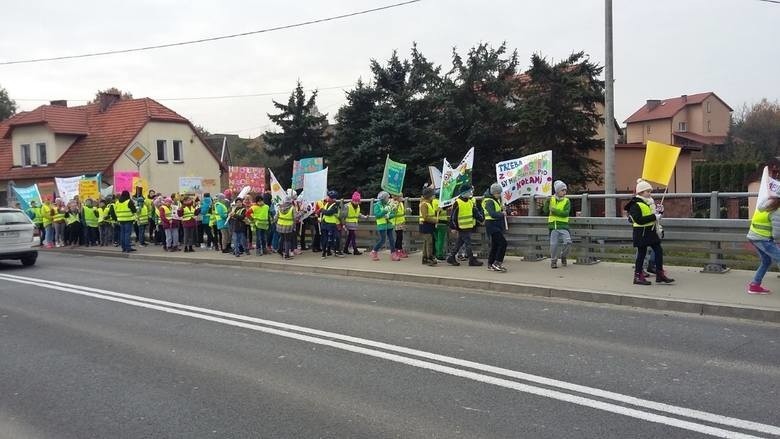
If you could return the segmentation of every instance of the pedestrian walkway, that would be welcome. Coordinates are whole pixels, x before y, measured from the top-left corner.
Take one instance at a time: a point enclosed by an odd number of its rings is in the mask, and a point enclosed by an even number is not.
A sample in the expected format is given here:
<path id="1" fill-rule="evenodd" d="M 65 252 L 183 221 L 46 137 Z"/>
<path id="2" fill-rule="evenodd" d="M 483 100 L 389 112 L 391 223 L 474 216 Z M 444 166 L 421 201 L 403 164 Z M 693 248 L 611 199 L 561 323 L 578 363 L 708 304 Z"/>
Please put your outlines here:
<path id="1" fill-rule="evenodd" d="M 724 274 L 705 274 L 695 267 L 667 267 L 667 274 L 677 281 L 670 285 L 658 284 L 639 286 L 632 284 L 633 268 L 631 264 L 602 262 L 594 265 L 580 265 L 571 263 L 566 267 L 551 269 L 548 260 L 527 263 L 519 258 L 507 257 L 504 262 L 509 271 L 504 273 L 490 271 L 485 267 L 470 267 L 464 262 L 459 268 L 442 263 L 435 267 L 421 265 L 421 253 L 414 253 L 399 262 L 391 261 L 388 253 L 383 254 L 380 262 L 371 261 L 368 255 L 321 258 L 320 254 L 307 251 L 291 260 L 284 261 L 277 255 L 236 257 L 211 250 L 199 249 L 192 253 L 166 253 L 159 247 L 149 246 L 127 255 L 114 248 L 85 248 L 58 250 L 52 252 L 77 252 L 82 254 L 127 257 L 131 259 L 154 260 L 245 266 L 285 271 L 350 276 L 509 293 L 587 301 L 592 302 L 775 322 L 780 322 L 780 278 L 771 272 L 764 278 L 764 285 L 773 291 L 772 295 L 756 296 L 745 294 L 746 284 L 752 279 L 753 271 L 732 270 Z"/>

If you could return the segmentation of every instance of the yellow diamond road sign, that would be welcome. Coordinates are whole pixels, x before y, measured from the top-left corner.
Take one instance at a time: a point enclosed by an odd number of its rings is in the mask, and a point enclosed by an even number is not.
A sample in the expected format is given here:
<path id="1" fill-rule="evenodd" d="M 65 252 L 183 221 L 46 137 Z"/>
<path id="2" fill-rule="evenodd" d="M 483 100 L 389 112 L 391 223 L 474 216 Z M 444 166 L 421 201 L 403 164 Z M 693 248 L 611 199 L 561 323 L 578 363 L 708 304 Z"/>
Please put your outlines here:
<path id="1" fill-rule="evenodd" d="M 124 154 L 130 159 L 137 163 L 135 165 L 139 165 L 142 163 L 150 156 L 150 152 L 140 143 L 136 141 Z"/>

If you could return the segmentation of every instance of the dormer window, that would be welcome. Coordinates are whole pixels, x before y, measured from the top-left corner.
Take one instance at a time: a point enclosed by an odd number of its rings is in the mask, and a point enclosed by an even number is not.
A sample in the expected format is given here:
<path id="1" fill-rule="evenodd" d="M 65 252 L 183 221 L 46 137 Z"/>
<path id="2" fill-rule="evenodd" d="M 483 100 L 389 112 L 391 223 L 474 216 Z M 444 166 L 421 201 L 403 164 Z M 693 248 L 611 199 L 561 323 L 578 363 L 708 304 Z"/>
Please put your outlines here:
<path id="1" fill-rule="evenodd" d="M 40 166 L 45 166 L 48 164 L 47 157 L 46 143 L 36 143 L 37 157 L 38 160 L 37 163 Z"/>
<path id="2" fill-rule="evenodd" d="M 31 166 L 32 162 L 31 164 L 30 144 L 22 144 L 21 146 L 20 144 L 21 156 L 21 166 L 27 167 Z"/>

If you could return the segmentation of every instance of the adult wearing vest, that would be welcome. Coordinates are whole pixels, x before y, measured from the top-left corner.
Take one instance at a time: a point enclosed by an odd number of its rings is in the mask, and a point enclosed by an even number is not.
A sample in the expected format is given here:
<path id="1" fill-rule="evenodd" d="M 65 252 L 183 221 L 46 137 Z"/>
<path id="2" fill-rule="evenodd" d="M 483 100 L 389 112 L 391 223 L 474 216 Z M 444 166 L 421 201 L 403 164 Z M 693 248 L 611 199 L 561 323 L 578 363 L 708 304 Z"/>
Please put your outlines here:
<path id="1" fill-rule="evenodd" d="M 38 205 L 36 201 L 30 200 L 30 205 L 26 212 L 28 216 L 33 222 L 35 226 L 39 232 L 40 242 L 40 246 L 44 246 L 45 234 L 45 229 L 43 226 L 42 208 Z"/>
<path id="2" fill-rule="evenodd" d="M 436 189 L 432 203 L 434 209 L 437 216 L 437 222 L 434 233 L 434 250 L 435 258 L 440 261 L 444 261 L 446 256 L 449 226 L 449 214 L 446 208 L 440 207 L 440 202 L 439 197 L 440 193 L 440 189 Z"/>
<path id="3" fill-rule="evenodd" d="M 471 234 L 478 223 L 474 214 L 475 206 L 475 202 L 473 198 L 473 188 L 467 185 L 453 204 L 450 216 L 452 225 L 458 233 L 458 238 L 452 251 L 447 258 L 447 263 L 454 266 L 459 266 L 460 264 L 456 259 L 456 257 L 462 246 L 469 261 L 468 266 L 482 266 L 483 262 L 478 260 L 472 253 Z"/>
<path id="4" fill-rule="evenodd" d="M 52 248 L 54 245 L 54 232 L 53 223 L 54 207 L 52 206 L 50 198 L 46 198 L 43 203 L 43 206 L 41 207 L 42 223 L 45 230 L 45 234 L 44 241 L 46 248 Z"/>
<path id="5" fill-rule="evenodd" d="M 406 229 L 406 214 L 410 214 L 411 210 L 404 205 L 403 193 L 398 194 L 393 196 L 394 202 L 397 203 L 396 214 L 393 222 L 395 231 L 395 246 L 396 254 L 402 258 L 408 258 L 408 253 L 403 248 L 404 232 Z"/>
<path id="6" fill-rule="evenodd" d="M 336 257 L 343 257 L 343 254 L 336 244 L 336 235 L 338 232 L 338 226 L 340 222 L 339 216 L 338 193 L 335 191 L 328 191 L 325 199 L 320 210 L 321 222 L 320 226 L 321 232 L 320 244 L 322 252 L 322 260 L 335 253 Z"/>
<path id="7" fill-rule="evenodd" d="M 434 255 L 433 246 L 433 237 L 436 225 L 438 221 L 435 209 L 433 206 L 434 189 L 427 186 L 423 188 L 422 195 L 419 206 L 419 231 L 422 235 L 423 239 L 422 265 L 437 266 L 437 260 Z"/>
<path id="8" fill-rule="evenodd" d="M 752 218 L 747 238 L 750 243 L 756 248 L 760 260 L 760 264 L 752 280 L 747 286 L 747 293 L 753 295 L 763 295 L 770 294 L 770 290 L 765 288 L 761 285 L 763 278 L 773 262 L 780 263 L 780 248 L 778 244 L 780 238 L 780 198 L 770 198 L 758 206 Z"/>
<path id="9" fill-rule="evenodd" d="M 137 234 L 138 241 L 140 246 L 145 247 L 147 246 L 145 239 L 147 226 L 149 225 L 149 220 L 150 218 L 148 204 L 145 199 L 141 199 L 137 204 L 138 209 L 136 222 L 138 227 Z"/>
<path id="10" fill-rule="evenodd" d="M 490 237 L 490 249 L 488 257 L 488 268 L 490 271 L 503 272 L 508 271 L 503 265 L 504 258 L 507 246 L 507 242 L 504 236 L 505 222 L 505 211 L 503 203 L 501 199 L 502 189 L 498 183 L 493 183 L 484 195 L 482 202 L 483 211 L 485 215 L 485 226 L 487 235 Z"/>
<path id="11" fill-rule="evenodd" d="M 123 253 L 129 253 L 136 250 L 131 247 L 131 237 L 137 209 L 133 200 L 131 199 L 129 191 L 124 190 L 120 195 L 116 203 L 112 205 L 108 215 L 119 223 L 120 233 L 120 243 Z"/>
<path id="12" fill-rule="evenodd" d="M 94 206 L 94 200 L 90 198 L 87 198 L 82 209 L 82 214 L 84 218 L 86 233 L 86 246 L 94 246 L 98 245 L 99 237 L 99 213 L 98 208 Z"/>
<path id="13" fill-rule="evenodd" d="M 548 223 L 551 258 L 551 268 L 554 269 L 558 268 L 557 261 L 560 256 L 562 266 L 567 267 L 567 257 L 571 247 L 572 241 L 569 229 L 569 220 L 571 209 L 571 201 L 566 197 L 567 191 L 567 186 L 562 180 L 556 180 L 553 185 L 554 191 L 554 195 L 546 200 L 543 208 L 543 212 L 548 215 Z"/>
<path id="14" fill-rule="evenodd" d="M 269 206 L 264 201 L 263 196 L 259 194 L 255 196 L 255 203 L 249 208 L 249 216 L 255 231 L 255 243 L 256 255 L 259 256 L 266 254 L 267 243 L 266 242 L 267 232 L 270 225 L 269 211 L 270 212 Z"/>
<path id="15" fill-rule="evenodd" d="M 379 261 L 378 251 L 382 248 L 387 240 L 391 251 L 391 260 L 400 262 L 400 258 L 395 251 L 393 231 L 393 220 L 398 208 L 390 203 L 390 197 L 389 193 L 385 191 L 381 191 L 378 195 L 373 205 L 373 215 L 375 219 L 378 238 L 371 252 L 370 256 L 373 261 Z"/>
<path id="16" fill-rule="evenodd" d="M 627 211 L 633 230 L 633 244 L 637 249 L 634 279 L 634 284 L 641 285 L 651 285 L 645 277 L 643 268 L 645 256 L 649 247 L 655 254 L 656 276 L 656 283 L 670 283 L 675 280 L 667 277 L 663 269 L 663 252 L 660 238 L 657 232 L 657 223 L 662 218 L 663 206 L 657 205 L 657 213 L 653 212 L 651 206 L 653 202 L 651 197 L 652 187 L 647 181 L 637 179 L 636 194 L 623 209 Z"/>
<path id="17" fill-rule="evenodd" d="M 364 219 L 367 217 L 361 213 L 360 207 L 361 195 L 359 192 L 355 191 L 352 195 L 351 200 L 342 211 L 343 222 L 347 230 L 347 238 L 342 252 L 348 255 L 350 246 L 352 247 L 354 255 L 360 255 L 363 253 L 358 250 L 356 240 L 356 232 L 358 228 L 359 219 Z"/>

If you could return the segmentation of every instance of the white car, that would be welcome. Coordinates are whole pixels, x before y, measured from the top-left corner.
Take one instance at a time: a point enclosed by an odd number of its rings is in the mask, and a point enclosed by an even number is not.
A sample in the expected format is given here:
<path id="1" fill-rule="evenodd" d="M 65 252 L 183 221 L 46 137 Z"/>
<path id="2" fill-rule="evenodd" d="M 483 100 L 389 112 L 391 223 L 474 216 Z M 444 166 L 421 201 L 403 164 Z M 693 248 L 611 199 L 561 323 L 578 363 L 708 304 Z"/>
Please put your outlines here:
<path id="1" fill-rule="evenodd" d="M 27 215 L 21 210 L 10 208 L 0 208 L 0 260 L 11 259 L 19 259 L 24 266 L 31 266 L 35 264 L 38 254 L 37 248 L 38 240 L 34 225 Z"/>

